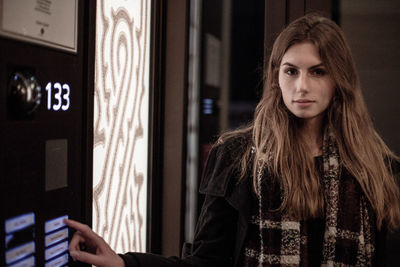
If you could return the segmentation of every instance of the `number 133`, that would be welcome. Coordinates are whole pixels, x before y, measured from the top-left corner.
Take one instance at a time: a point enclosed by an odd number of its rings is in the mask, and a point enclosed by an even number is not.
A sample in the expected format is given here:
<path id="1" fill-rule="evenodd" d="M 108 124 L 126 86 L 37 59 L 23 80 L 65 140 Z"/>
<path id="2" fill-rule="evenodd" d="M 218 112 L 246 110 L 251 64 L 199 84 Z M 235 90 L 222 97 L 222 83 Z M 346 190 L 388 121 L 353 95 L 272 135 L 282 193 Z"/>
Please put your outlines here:
<path id="1" fill-rule="evenodd" d="M 70 106 L 70 86 L 67 84 L 61 84 L 57 82 L 52 86 L 52 85 L 51 81 L 46 85 L 47 97 L 47 109 L 50 110 L 59 111 L 60 109 L 64 111 L 68 110 Z M 53 104 L 52 105 L 53 95 L 54 94 L 55 103 Z"/>

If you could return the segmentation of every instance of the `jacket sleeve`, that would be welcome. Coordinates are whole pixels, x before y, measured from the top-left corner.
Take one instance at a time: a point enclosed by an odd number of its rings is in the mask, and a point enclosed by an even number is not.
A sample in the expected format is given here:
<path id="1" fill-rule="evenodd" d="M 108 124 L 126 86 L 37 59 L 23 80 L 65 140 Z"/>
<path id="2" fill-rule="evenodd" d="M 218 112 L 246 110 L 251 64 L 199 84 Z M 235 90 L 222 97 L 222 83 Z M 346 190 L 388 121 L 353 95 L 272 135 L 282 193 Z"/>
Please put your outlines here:
<path id="1" fill-rule="evenodd" d="M 157 255 L 146 253 L 129 253 L 121 255 L 127 267 L 201 267 L 205 266 L 210 267 L 217 267 L 232 266 L 232 259 L 236 236 L 237 218 L 237 211 L 226 201 L 225 196 L 228 191 L 228 183 L 230 182 L 232 173 L 232 164 L 225 152 L 221 147 L 217 146 L 212 149 L 208 158 L 206 166 L 200 187 L 200 192 L 206 195 L 197 224 L 194 240 L 190 250 L 183 258 L 173 257 L 168 258 Z"/>

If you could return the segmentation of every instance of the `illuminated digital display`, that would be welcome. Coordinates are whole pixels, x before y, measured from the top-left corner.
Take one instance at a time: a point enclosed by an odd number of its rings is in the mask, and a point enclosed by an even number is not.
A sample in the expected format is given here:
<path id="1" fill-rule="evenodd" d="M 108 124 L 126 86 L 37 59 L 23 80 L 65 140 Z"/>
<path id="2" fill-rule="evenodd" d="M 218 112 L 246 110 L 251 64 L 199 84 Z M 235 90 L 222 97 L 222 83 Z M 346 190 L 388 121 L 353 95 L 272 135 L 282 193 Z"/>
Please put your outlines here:
<path id="1" fill-rule="evenodd" d="M 62 84 L 58 82 L 52 83 L 53 82 L 48 82 L 45 88 L 47 92 L 47 109 L 49 110 L 58 111 L 62 110 L 63 111 L 67 111 L 70 107 L 70 88 L 69 84 L 66 83 Z"/>

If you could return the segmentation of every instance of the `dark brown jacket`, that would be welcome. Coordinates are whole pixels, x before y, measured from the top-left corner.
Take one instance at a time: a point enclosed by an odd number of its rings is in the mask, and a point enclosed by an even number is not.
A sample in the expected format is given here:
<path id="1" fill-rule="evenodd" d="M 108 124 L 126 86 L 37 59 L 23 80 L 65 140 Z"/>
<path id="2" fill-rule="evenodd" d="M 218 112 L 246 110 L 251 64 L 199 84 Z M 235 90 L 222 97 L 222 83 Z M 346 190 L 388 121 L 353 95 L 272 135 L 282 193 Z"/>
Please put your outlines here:
<path id="1" fill-rule="evenodd" d="M 145 253 L 128 253 L 120 256 L 124 259 L 126 267 L 220 267 L 240 267 L 245 238 L 247 233 L 252 193 L 252 179 L 250 174 L 243 179 L 239 179 L 238 169 L 240 165 L 239 160 L 248 139 L 239 137 L 215 146 L 211 151 L 207 162 L 200 188 L 200 192 L 206 196 L 197 225 L 194 241 L 184 252 L 182 258 L 174 257 L 167 258 L 157 255 Z M 380 232 L 377 242 L 377 261 L 380 266 L 384 266 L 385 234 Z"/>

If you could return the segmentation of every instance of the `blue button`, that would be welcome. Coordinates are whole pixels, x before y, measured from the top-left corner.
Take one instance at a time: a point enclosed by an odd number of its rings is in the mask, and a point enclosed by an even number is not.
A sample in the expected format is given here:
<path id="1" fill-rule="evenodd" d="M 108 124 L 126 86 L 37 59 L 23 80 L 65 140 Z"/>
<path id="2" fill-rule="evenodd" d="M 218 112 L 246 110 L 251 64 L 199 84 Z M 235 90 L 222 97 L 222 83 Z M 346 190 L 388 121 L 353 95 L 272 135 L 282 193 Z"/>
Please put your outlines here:
<path id="1" fill-rule="evenodd" d="M 21 230 L 35 224 L 35 216 L 33 212 L 29 213 L 10 218 L 5 221 L 5 230 L 6 234 L 10 234 L 17 231 Z"/>
<path id="2" fill-rule="evenodd" d="M 20 261 L 11 265 L 8 265 L 8 267 L 34 267 L 35 265 L 35 258 L 36 257 L 32 256 L 28 258 Z"/>
<path id="3" fill-rule="evenodd" d="M 45 222 L 45 232 L 46 234 L 61 228 L 67 225 L 64 223 L 64 219 L 68 219 L 68 215 L 65 215 Z"/>
<path id="4" fill-rule="evenodd" d="M 9 264 L 10 264 L 29 255 L 34 253 L 35 251 L 35 243 L 32 241 L 31 241 L 15 248 L 9 250 L 5 252 L 6 259 L 6 263 Z"/>
<path id="5" fill-rule="evenodd" d="M 46 263 L 45 266 L 46 267 L 58 267 L 63 266 L 63 265 L 68 263 L 68 261 L 69 257 L 67 253 L 53 260 Z"/>
<path id="6" fill-rule="evenodd" d="M 67 251 L 68 249 L 68 241 L 66 241 L 46 249 L 45 252 L 45 259 L 46 261 L 59 255 L 62 253 Z"/>
<path id="7" fill-rule="evenodd" d="M 58 231 L 51 234 L 45 236 L 45 246 L 47 247 L 56 243 L 58 243 L 58 242 L 68 238 L 68 232 L 69 234 L 68 228 L 64 228 L 64 229 Z"/>

